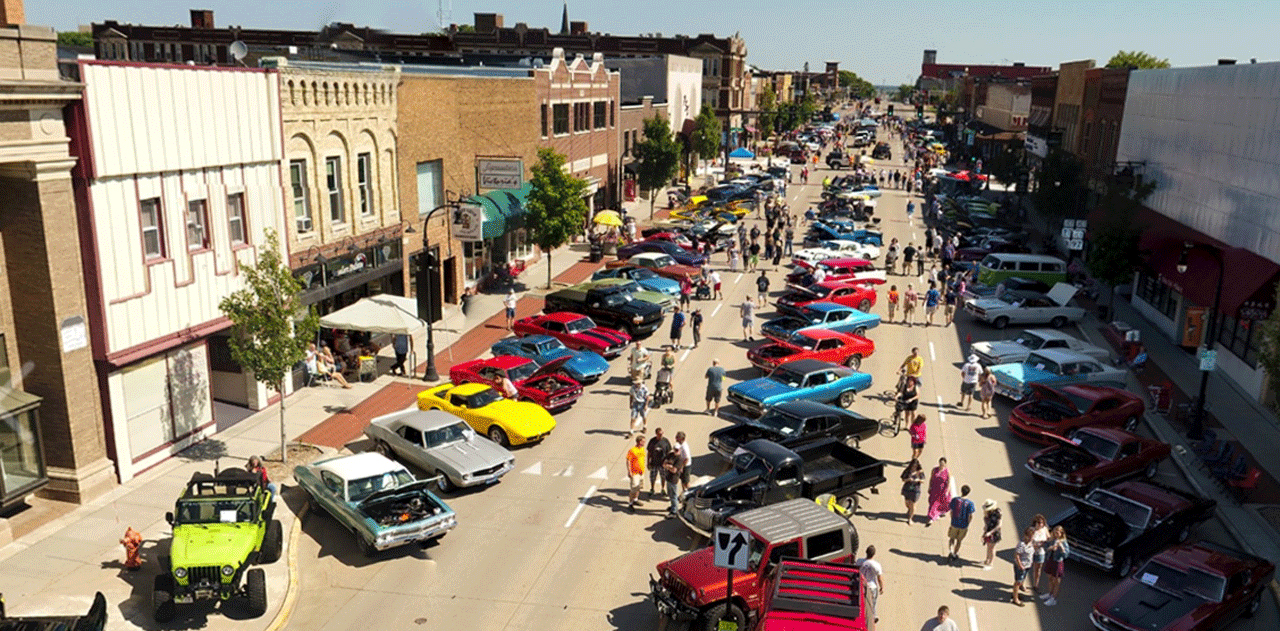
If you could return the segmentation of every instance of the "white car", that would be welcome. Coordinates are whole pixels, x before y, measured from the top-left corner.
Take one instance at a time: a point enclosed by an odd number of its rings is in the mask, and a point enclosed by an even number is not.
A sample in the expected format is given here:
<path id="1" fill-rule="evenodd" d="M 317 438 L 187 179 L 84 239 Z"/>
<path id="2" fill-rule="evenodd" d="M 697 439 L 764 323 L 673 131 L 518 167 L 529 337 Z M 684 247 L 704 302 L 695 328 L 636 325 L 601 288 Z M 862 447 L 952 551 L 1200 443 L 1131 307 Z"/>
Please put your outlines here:
<path id="1" fill-rule="evenodd" d="M 973 353 L 978 356 L 980 363 L 987 365 L 993 365 L 1022 362 L 1034 351 L 1049 349 L 1065 349 L 1081 353 L 1108 364 L 1112 358 L 1109 350 L 1083 341 L 1075 337 L 1054 329 L 1031 329 L 1023 332 L 1012 340 L 975 342 L 971 347 Z"/>
<path id="2" fill-rule="evenodd" d="M 975 318 L 989 323 L 997 329 L 1002 329 L 1011 324 L 1042 324 L 1047 323 L 1057 329 L 1071 322 L 1078 322 L 1084 317 L 1086 309 L 1067 305 L 1077 290 L 1075 286 L 1065 283 L 1058 283 L 1046 294 L 1036 292 L 1016 290 L 1007 291 L 999 298 L 986 298 L 968 301 L 964 308 Z"/>
<path id="3" fill-rule="evenodd" d="M 795 252 L 792 258 L 796 260 L 802 260 L 810 262 L 816 262 L 834 258 L 854 258 L 875 259 L 879 257 L 880 249 L 876 246 L 847 240 L 825 241 L 825 247 L 808 248 Z"/>

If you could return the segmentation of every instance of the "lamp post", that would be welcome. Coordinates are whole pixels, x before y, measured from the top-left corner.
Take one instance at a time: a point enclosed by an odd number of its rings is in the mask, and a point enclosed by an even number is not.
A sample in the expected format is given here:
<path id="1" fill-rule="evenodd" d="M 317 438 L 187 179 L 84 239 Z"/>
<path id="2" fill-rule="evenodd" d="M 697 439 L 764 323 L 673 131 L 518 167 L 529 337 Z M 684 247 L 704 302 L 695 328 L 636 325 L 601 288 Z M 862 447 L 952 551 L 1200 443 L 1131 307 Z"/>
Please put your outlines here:
<path id="1" fill-rule="evenodd" d="M 419 258 L 419 265 L 416 278 L 416 292 L 418 317 L 426 323 L 427 336 L 426 347 L 426 364 L 423 380 L 435 383 L 439 378 L 434 358 L 435 354 L 432 311 L 434 275 L 439 266 L 437 258 L 430 248 L 429 224 L 432 217 L 438 211 L 456 206 L 456 200 L 450 199 L 450 192 L 446 190 L 446 202 L 430 210 L 425 216 L 423 231 L 423 250 Z M 405 231 L 412 232 L 412 225 Z"/>
<path id="2" fill-rule="evenodd" d="M 1200 249 L 1212 255 L 1218 268 L 1214 302 L 1208 317 L 1208 321 L 1204 328 L 1205 341 L 1203 345 L 1207 353 L 1213 348 L 1217 334 L 1217 323 L 1225 271 L 1221 253 L 1218 249 L 1207 245 L 1187 243 L 1177 262 L 1176 268 L 1179 274 L 1186 273 L 1188 255 L 1192 249 Z M 1206 394 L 1210 371 L 1202 367 L 1198 394 L 1194 407 L 1191 426 L 1188 431 L 1188 437 L 1197 440 L 1203 439 Z"/>

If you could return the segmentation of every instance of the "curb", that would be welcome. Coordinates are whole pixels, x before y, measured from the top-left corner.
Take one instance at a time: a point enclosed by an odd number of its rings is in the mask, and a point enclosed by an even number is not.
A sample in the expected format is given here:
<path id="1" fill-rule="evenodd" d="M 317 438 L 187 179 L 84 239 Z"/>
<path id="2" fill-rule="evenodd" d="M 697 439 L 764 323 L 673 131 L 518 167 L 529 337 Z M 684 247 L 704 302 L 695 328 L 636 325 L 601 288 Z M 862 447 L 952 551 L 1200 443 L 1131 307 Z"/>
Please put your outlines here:
<path id="1" fill-rule="evenodd" d="M 310 504 L 306 503 L 295 517 L 290 533 L 288 562 L 289 580 L 285 597 L 280 609 L 275 617 L 267 628 L 267 631 L 277 631 L 285 627 L 289 621 L 296 602 L 298 590 L 297 547 L 301 531 L 301 524 L 308 511 Z"/>

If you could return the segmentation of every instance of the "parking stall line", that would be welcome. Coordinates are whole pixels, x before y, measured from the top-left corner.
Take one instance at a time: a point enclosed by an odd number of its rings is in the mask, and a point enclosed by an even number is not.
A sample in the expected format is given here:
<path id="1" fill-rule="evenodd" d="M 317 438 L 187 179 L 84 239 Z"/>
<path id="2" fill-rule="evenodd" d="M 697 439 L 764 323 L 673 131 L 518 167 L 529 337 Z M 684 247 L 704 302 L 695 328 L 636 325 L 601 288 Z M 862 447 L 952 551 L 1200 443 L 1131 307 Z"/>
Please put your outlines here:
<path id="1" fill-rule="evenodd" d="M 734 282 L 735 286 L 743 277 L 743 274 L 740 273 L 737 277 Z"/>
<path id="2" fill-rule="evenodd" d="M 679 359 L 680 362 L 683 362 L 687 357 L 690 353 L 692 349 L 691 348 L 687 348 L 684 352 Z"/>
<path id="3" fill-rule="evenodd" d="M 936 362 L 936 354 L 934 342 L 930 341 L 929 344 L 929 349 L 931 361 Z"/>
<path id="4" fill-rule="evenodd" d="M 947 423 L 946 414 L 943 409 L 944 405 L 943 401 L 941 396 L 937 396 L 936 399 L 938 407 L 938 414 L 939 418 L 942 423 Z"/>
<path id="5" fill-rule="evenodd" d="M 723 305 L 725 303 L 721 302 L 720 302 L 711 313 L 710 317 L 715 317 L 715 316 Z"/>
<path id="6" fill-rule="evenodd" d="M 968 609 L 969 625 L 970 631 L 979 631 L 979 627 L 977 622 L 976 611 L 975 606 L 969 606 Z"/>
<path id="7" fill-rule="evenodd" d="M 571 527 L 578 517 L 585 506 L 586 501 L 588 501 L 597 490 L 597 486 L 592 485 L 581 499 L 578 505 L 564 525 L 566 529 Z"/>

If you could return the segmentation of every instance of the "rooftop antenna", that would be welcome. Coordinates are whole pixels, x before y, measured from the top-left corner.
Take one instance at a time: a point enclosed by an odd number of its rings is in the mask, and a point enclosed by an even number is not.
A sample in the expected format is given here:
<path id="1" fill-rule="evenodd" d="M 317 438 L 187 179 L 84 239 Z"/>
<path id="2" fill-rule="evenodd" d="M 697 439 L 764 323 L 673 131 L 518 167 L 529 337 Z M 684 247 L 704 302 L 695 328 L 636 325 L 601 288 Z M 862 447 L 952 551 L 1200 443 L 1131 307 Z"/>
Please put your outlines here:
<path id="1" fill-rule="evenodd" d="M 229 45 L 228 51 L 235 61 L 244 66 L 243 60 L 248 53 L 248 47 L 243 41 L 237 40 Z"/>
<path id="2" fill-rule="evenodd" d="M 448 6 L 446 9 L 446 0 L 438 0 L 437 19 L 439 30 L 444 33 L 452 19 L 452 0 L 448 0 Z"/>

